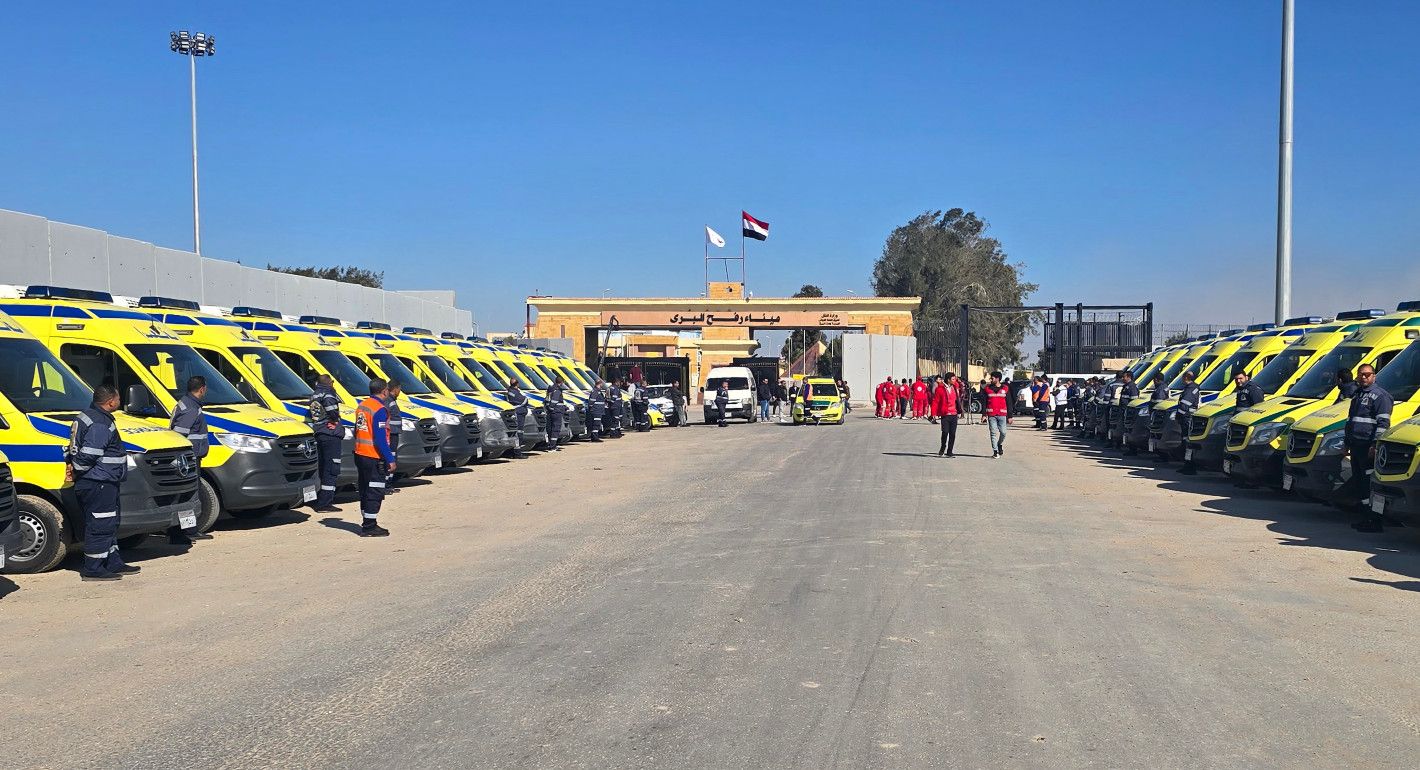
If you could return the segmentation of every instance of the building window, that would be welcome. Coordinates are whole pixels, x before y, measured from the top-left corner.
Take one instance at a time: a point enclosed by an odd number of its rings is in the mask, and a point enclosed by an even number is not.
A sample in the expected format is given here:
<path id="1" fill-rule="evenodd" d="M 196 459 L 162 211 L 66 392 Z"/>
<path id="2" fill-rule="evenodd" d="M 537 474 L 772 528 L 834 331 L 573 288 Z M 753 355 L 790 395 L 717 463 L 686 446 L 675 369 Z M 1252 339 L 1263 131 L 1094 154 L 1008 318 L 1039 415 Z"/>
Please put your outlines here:
<path id="1" fill-rule="evenodd" d="M 882 335 L 890 335 L 889 328 L 889 324 L 883 324 L 882 331 Z"/>
<path id="2" fill-rule="evenodd" d="M 566 338 L 566 326 L 567 325 L 563 324 L 559 326 L 559 330 L 560 328 L 559 337 Z"/>

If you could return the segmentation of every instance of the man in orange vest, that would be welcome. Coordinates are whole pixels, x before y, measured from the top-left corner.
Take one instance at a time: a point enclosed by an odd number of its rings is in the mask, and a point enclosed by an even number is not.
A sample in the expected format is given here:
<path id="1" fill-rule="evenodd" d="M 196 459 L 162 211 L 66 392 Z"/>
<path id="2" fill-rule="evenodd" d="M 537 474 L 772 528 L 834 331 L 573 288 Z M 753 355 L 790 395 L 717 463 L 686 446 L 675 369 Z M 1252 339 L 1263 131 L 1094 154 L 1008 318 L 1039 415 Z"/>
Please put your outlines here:
<path id="1" fill-rule="evenodd" d="M 381 537 L 390 535 L 388 530 L 379 526 L 377 519 L 385 493 L 387 478 L 396 469 L 395 454 L 391 447 L 388 404 L 389 388 L 386 380 L 372 379 L 369 384 L 370 396 L 360 403 L 356 413 L 354 460 L 356 464 L 362 516 L 361 537 Z"/>

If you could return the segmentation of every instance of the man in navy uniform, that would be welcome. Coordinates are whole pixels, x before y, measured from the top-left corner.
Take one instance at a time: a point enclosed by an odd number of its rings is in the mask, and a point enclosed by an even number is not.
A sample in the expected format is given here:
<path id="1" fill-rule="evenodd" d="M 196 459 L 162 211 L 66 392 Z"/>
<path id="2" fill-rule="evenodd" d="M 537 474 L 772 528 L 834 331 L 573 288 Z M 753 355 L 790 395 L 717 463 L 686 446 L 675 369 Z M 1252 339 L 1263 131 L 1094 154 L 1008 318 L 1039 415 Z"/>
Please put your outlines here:
<path id="1" fill-rule="evenodd" d="M 74 491 L 84 518 L 83 564 L 79 572 L 83 581 L 117 581 L 125 574 L 140 572 L 140 567 L 127 565 L 120 556 L 117 538 L 120 516 L 119 486 L 126 476 L 127 456 L 112 414 L 120 406 L 119 395 L 114 386 L 103 384 L 95 388 L 92 404 L 79 413 L 71 428 L 71 440 L 66 452 L 68 471 L 74 482 Z"/>
<path id="2" fill-rule="evenodd" d="M 1354 506 L 1357 500 L 1369 500 L 1372 474 L 1377 441 L 1390 427 L 1393 408 L 1393 396 L 1375 384 L 1375 368 L 1369 364 L 1362 364 L 1357 370 L 1355 377 L 1357 388 L 1351 402 L 1344 434 L 1345 446 L 1350 458 L 1351 479 L 1337 491 L 1337 501 L 1344 506 Z M 1351 526 L 1362 532 L 1381 532 L 1386 521 L 1382 514 L 1372 512 Z"/>
<path id="3" fill-rule="evenodd" d="M 309 403 L 309 422 L 316 436 L 319 461 L 319 488 L 314 506 L 315 511 L 320 513 L 339 512 L 333 503 L 342 462 L 342 444 L 344 436 L 344 429 L 340 414 L 340 397 L 334 392 L 332 378 L 326 373 L 317 377 Z"/>
<path id="4" fill-rule="evenodd" d="M 209 434 L 202 407 L 202 400 L 208 391 L 204 376 L 192 376 L 186 384 L 186 394 L 177 402 L 170 420 L 170 429 L 188 439 L 192 445 L 199 469 L 209 450 Z M 180 521 L 168 528 L 169 542 L 174 545 L 192 545 L 195 540 L 212 539 L 212 535 L 200 531 L 196 525 L 196 516 L 188 521 Z"/>

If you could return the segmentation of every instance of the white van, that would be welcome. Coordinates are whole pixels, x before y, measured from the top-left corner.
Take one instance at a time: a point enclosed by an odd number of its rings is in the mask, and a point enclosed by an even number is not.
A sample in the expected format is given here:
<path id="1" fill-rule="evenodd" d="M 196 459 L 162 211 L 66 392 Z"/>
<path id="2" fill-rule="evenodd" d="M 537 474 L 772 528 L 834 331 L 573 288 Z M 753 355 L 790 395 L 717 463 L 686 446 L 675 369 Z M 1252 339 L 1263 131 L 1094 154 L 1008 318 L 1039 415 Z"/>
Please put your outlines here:
<path id="1" fill-rule="evenodd" d="M 703 390 L 703 401 L 704 419 L 707 424 L 717 422 L 718 418 L 715 401 L 716 395 L 722 382 L 728 382 L 729 400 L 726 409 L 726 418 L 741 418 L 749 422 L 756 422 L 758 418 L 754 373 L 747 367 L 714 367 L 709 371 L 706 385 Z"/>

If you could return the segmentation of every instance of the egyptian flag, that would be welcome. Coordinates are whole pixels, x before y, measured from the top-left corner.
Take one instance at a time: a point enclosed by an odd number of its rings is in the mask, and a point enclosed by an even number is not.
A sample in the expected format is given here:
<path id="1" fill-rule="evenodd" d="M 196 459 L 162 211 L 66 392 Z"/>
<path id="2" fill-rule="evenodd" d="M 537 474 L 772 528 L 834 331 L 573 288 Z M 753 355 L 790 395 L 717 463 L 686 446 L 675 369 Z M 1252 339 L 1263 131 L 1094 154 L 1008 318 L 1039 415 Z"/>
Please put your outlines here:
<path id="1" fill-rule="evenodd" d="M 762 241 L 766 240 L 769 232 L 769 223 L 758 220 L 746 212 L 742 211 L 742 233 L 744 237 Z"/>

